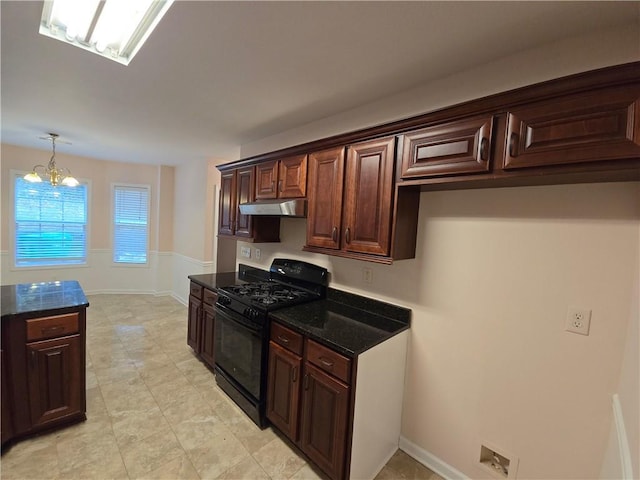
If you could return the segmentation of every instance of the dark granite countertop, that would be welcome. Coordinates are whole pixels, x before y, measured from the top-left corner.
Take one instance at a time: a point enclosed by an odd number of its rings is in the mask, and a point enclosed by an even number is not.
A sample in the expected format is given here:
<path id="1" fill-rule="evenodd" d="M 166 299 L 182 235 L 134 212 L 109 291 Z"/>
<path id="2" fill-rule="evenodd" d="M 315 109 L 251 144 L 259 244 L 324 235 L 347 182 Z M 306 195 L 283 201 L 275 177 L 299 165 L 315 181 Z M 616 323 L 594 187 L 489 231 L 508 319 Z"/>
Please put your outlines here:
<path id="1" fill-rule="evenodd" d="M 409 328 L 411 311 L 408 309 L 372 299 L 329 288 L 326 299 L 274 311 L 270 313 L 271 318 L 349 357 L 354 357 L 395 335 Z"/>
<path id="2" fill-rule="evenodd" d="M 89 303 L 78 281 L 56 281 L 52 282 L 29 283 L 14 285 L 1 285 L 1 314 L 3 318 L 11 316 L 36 313 L 45 315 L 61 313 L 65 310 L 88 307 Z"/>
<path id="3" fill-rule="evenodd" d="M 269 272 L 256 268 L 240 264 L 238 272 L 229 272 L 193 275 L 187 276 L 190 280 L 204 287 L 214 291 L 221 287 L 240 284 L 252 281 L 260 281 L 269 279 Z"/>
<path id="4" fill-rule="evenodd" d="M 405 308 L 328 287 L 326 299 L 311 302 L 270 312 L 270 317 L 311 338 L 349 357 L 354 357 L 402 331 L 408 329 L 410 324 L 411 311 Z M 240 264 L 238 272 L 193 275 L 187 276 L 190 280 L 204 287 L 214 291 L 221 287 L 253 281 L 269 280 L 269 272 L 256 268 Z"/>

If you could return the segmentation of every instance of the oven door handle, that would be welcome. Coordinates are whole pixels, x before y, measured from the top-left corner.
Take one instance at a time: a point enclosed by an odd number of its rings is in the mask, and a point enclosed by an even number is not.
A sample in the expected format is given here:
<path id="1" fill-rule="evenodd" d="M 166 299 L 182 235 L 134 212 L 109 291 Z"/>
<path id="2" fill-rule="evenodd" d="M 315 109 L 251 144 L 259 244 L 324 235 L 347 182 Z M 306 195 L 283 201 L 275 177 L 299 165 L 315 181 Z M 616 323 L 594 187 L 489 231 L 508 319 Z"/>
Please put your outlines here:
<path id="1" fill-rule="evenodd" d="M 233 311 L 218 303 L 215 303 L 216 316 L 220 315 L 224 319 L 233 322 L 238 325 L 245 328 L 245 329 L 258 334 L 263 330 L 263 324 L 256 323 L 251 321 L 243 316 Z"/>

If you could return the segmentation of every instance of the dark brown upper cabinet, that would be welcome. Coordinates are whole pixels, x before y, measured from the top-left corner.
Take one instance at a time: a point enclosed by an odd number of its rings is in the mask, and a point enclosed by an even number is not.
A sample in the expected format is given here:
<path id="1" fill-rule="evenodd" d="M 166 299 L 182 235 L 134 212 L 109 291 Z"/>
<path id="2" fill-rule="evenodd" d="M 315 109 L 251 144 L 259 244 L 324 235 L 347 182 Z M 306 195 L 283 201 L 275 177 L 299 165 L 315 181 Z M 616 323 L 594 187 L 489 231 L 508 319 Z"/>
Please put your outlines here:
<path id="1" fill-rule="evenodd" d="M 240 204 L 254 201 L 254 167 L 250 166 L 222 172 L 219 205 L 219 235 L 236 237 L 245 241 L 264 242 L 279 242 L 280 221 L 279 217 L 254 217 L 242 214 L 239 209 Z"/>
<path id="2" fill-rule="evenodd" d="M 256 179 L 255 200 L 263 200 L 281 198 L 300 198 L 306 196 L 307 169 L 307 155 L 300 155 L 273 161 L 258 164 L 256 168 Z"/>
<path id="3" fill-rule="evenodd" d="M 392 137 L 353 145 L 348 149 L 345 184 L 346 186 L 343 225 L 343 247 L 346 251 L 382 255 L 389 255 L 391 235 L 391 216 L 393 200 L 393 173 L 396 139 Z"/>
<path id="4" fill-rule="evenodd" d="M 342 199 L 344 171 L 345 151 L 344 146 L 320 152 L 309 154 L 309 178 L 307 228 L 307 246 L 335 249 L 340 248 L 339 230 L 341 226 L 342 214 Z"/>
<path id="5" fill-rule="evenodd" d="M 310 154 L 309 159 L 309 207 L 307 223 L 307 244 L 305 249 L 311 251 L 316 247 L 330 250 L 324 253 L 340 252 L 341 256 L 351 256 L 348 254 L 371 254 L 385 256 L 390 255 L 392 213 L 394 188 L 393 175 L 396 137 L 391 137 L 350 145 L 345 158 L 345 148 L 338 148 Z"/>
<path id="6" fill-rule="evenodd" d="M 401 178 L 406 179 L 443 175 L 476 173 L 489 172 L 491 164 L 493 115 L 487 115 L 472 119 L 462 120 L 435 125 L 430 127 L 403 135 L 403 145 L 401 169 Z"/>
<path id="7" fill-rule="evenodd" d="M 506 148 L 504 158 L 504 169 L 513 169 L 538 166 L 558 165 L 637 158 L 640 154 L 640 84 L 631 86 L 600 89 L 527 105 L 520 108 L 510 108 L 507 115 Z"/>

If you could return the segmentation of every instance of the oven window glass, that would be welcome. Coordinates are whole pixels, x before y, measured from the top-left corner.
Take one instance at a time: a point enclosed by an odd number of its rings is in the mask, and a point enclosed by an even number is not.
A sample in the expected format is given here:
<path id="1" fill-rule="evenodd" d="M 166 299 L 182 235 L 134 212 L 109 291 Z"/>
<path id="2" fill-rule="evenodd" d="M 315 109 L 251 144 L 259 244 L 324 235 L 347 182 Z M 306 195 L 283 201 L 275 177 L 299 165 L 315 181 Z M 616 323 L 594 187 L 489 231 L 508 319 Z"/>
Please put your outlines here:
<path id="1" fill-rule="evenodd" d="M 215 355 L 216 363 L 234 380 L 253 396 L 256 400 L 260 400 L 261 361 L 262 351 L 262 344 L 260 334 L 232 320 L 230 316 L 218 311 L 216 316 L 215 329 Z"/>

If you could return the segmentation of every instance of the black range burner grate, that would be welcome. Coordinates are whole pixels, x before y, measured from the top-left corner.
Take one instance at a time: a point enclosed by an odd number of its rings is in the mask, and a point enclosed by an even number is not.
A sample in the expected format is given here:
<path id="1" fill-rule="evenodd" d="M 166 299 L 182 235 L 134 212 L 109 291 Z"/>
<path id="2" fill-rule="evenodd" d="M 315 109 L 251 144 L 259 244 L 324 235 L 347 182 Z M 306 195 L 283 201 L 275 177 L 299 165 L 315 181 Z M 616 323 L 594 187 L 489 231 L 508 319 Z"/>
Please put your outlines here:
<path id="1" fill-rule="evenodd" d="M 297 302 L 304 299 L 312 299 L 313 295 L 306 291 L 275 282 L 257 282 L 243 285 L 224 287 L 225 292 L 230 294 L 241 300 L 246 300 L 263 305 L 274 305 L 279 304 L 283 306 L 293 302 Z"/>

